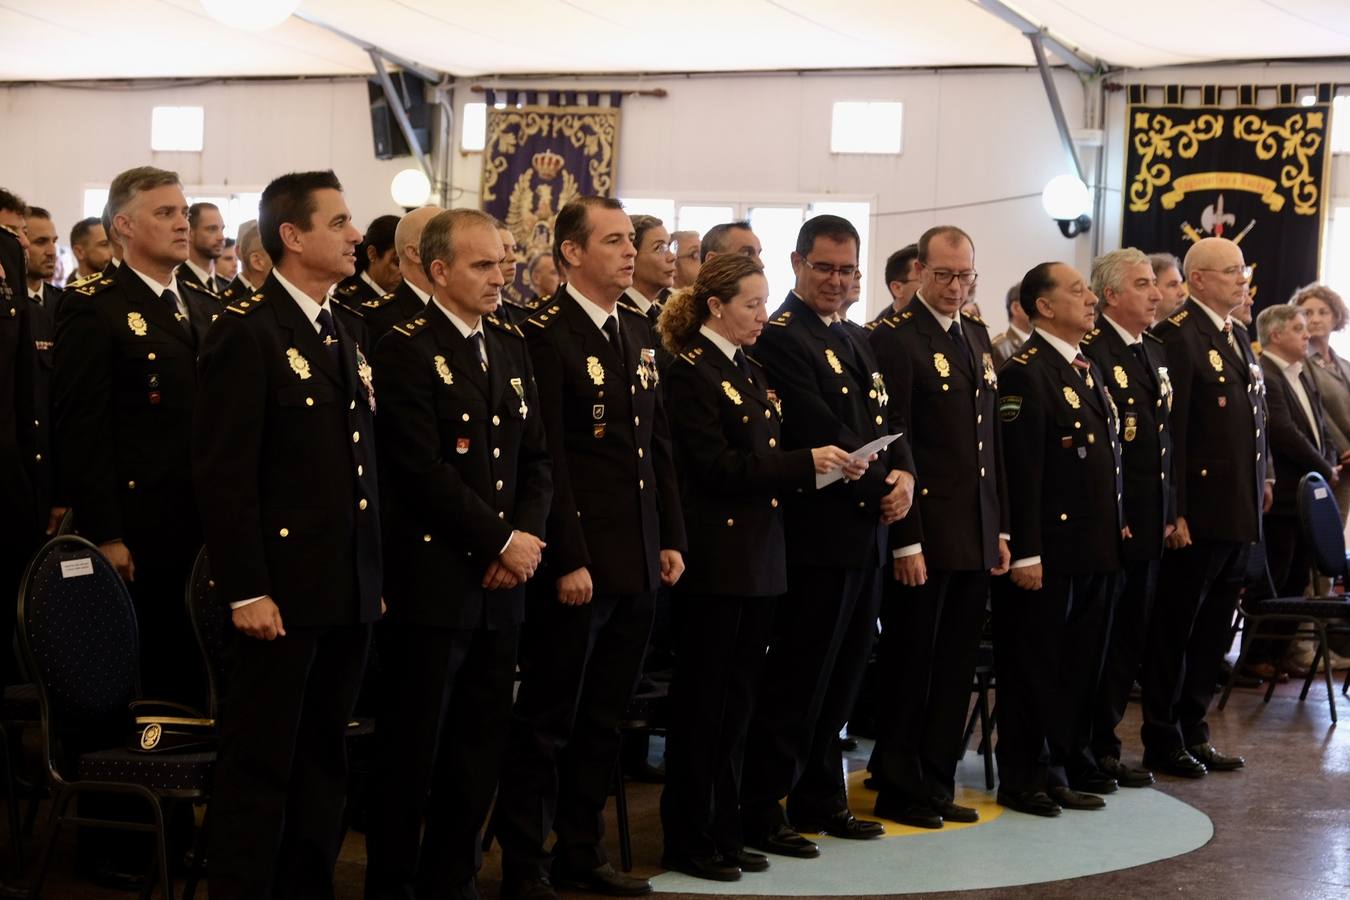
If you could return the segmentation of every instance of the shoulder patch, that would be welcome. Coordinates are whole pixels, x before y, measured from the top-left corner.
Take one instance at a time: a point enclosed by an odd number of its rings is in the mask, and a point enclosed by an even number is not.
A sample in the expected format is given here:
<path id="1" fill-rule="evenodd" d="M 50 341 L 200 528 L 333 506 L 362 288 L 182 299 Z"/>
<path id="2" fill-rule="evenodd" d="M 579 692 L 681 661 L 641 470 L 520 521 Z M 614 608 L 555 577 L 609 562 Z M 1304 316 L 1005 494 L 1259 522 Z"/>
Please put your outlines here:
<path id="1" fill-rule="evenodd" d="M 392 302 L 395 298 L 394 293 L 386 293 L 384 295 L 364 301 L 359 305 L 366 309 L 378 309 Z M 344 291 L 338 291 L 344 294 L 350 296 L 356 292 L 356 285 L 351 285 Z"/>
<path id="2" fill-rule="evenodd" d="M 337 287 L 334 292 L 336 294 L 341 294 L 345 296 L 351 296 L 357 293 L 360 289 L 360 283 L 353 283 Z"/>
<path id="3" fill-rule="evenodd" d="M 265 301 L 265 296 L 261 293 L 256 293 L 251 296 L 246 298 L 241 298 L 226 307 L 227 311 L 241 316 L 250 314 L 255 311 L 263 305 Z"/>
<path id="4" fill-rule="evenodd" d="M 634 305 L 627 305 L 622 301 L 626 298 L 621 297 L 615 308 L 642 320 L 645 324 L 649 324 L 649 320 L 647 319 L 646 315 L 641 312 Z"/>
<path id="5" fill-rule="evenodd" d="M 520 337 L 524 337 L 523 333 L 517 326 L 494 315 L 488 315 L 483 318 L 487 323 L 502 331 Z"/>
<path id="6" fill-rule="evenodd" d="M 1095 328 L 1084 336 L 1080 343 L 1086 345 L 1090 345 L 1096 338 L 1100 336 L 1101 332 L 1101 328 Z"/>
<path id="7" fill-rule="evenodd" d="M 554 303 L 538 310 L 531 314 L 526 320 L 528 323 L 540 328 L 546 328 L 561 317 L 561 308 L 560 304 Z"/>
<path id="8" fill-rule="evenodd" d="M 78 287 L 70 288 L 77 293 L 84 296 L 91 296 L 104 291 L 111 287 L 115 282 L 114 277 L 97 275 L 90 278 L 80 283 Z"/>
<path id="9" fill-rule="evenodd" d="M 103 272 L 95 272 L 81 277 L 67 284 L 66 288 L 67 290 L 81 287 L 95 281 L 103 276 Z"/>
<path id="10" fill-rule="evenodd" d="M 429 325 L 430 319 L 424 315 L 420 315 L 393 326 L 392 330 L 407 337 L 411 337 L 418 333 Z"/>
<path id="11" fill-rule="evenodd" d="M 1004 422 L 1012 422 L 1019 416 L 1023 401 L 1023 397 L 1019 395 L 1006 395 L 1000 399 L 998 408 L 1000 420 Z"/>

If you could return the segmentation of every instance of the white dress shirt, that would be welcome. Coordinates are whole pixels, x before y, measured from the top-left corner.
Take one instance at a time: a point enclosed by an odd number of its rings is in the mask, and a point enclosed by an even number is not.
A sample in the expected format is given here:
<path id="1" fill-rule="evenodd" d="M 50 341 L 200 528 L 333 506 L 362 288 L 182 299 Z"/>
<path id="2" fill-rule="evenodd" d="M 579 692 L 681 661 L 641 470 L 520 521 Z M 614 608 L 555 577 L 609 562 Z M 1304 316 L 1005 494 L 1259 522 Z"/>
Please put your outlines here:
<path id="1" fill-rule="evenodd" d="M 741 348 L 706 325 L 700 325 L 700 333 L 714 344 L 717 348 L 723 352 L 730 361 L 735 362 L 735 354 Z"/>
<path id="2" fill-rule="evenodd" d="M 594 301 L 584 295 L 570 283 L 566 283 L 566 290 L 578 303 L 580 307 L 594 323 L 608 341 L 610 336 L 605 332 L 604 327 L 607 320 L 613 318 L 618 324 L 618 308 L 616 304 L 612 310 L 606 311 Z"/>
<path id="3" fill-rule="evenodd" d="M 1310 399 L 1300 378 L 1305 363 L 1301 360 L 1292 362 L 1287 361 L 1270 348 L 1265 348 L 1262 355 L 1269 358 L 1280 368 L 1285 379 L 1293 390 L 1313 433 L 1316 446 L 1321 450 L 1322 444 L 1320 431 Z"/>
<path id="4" fill-rule="evenodd" d="M 131 271 L 139 277 L 152 291 L 157 298 L 161 298 L 166 289 L 172 292 L 176 309 L 185 322 L 187 318 L 187 308 L 182 298 L 176 282 L 176 277 L 172 274 L 168 284 L 162 284 L 139 270 L 132 268 Z"/>

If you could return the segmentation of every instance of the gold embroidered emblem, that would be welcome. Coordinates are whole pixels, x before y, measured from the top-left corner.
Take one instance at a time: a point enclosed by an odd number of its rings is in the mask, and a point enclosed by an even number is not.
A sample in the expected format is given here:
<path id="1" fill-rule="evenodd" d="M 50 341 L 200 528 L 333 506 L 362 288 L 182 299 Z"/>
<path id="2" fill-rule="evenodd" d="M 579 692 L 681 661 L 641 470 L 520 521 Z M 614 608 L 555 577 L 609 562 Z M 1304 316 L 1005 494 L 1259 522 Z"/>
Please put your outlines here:
<path id="1" fill-rule="evenodd" d="M 1072 387 L 1066 386 L 1063 389 L 1063 395 L 1070 406 L 1074 409 L 1078 409 L 1082 406 L 1079 396 Z"/>
<path id="2" fill-rule="evenodd" d="M 154 749 L 158 744 L 162 735 L 162 725 L 153 722 L 146 725 L 142 733 L 140 740 L 141 749 L 148 750 Z"/>
<path id="3" fill-rule="evenodd" d="M 373 414 L 376 410 L 376 402 L 373 384 L 373 370 L 358 344 L 355 349 L 358 376 L 366 392 L 369 405 Z"/>
<path id="4" fill-rule="evenodd" d="M 843 370 L 839 359 L 832 349 L 827 348 L 825 354 L 827 363 L 835 374 L 843 375 Z"/>
<path id="5" fill-rule="evenodd" d="M 586 362 L 587 372 L 594 385 L 600 386 L 604 384 L 604 368 L 596 356 L 588 356 Z"/>
<path id="6" fill-rule="evenodd" d="M 127 322 L 129 327 L 135 336 L 146 336 L 147 332 L 147 322 L 139 312 L 132 312 L 127 315 Z"/>
<path id="7" fill-rule="evenodd" d="M 885 406 L 889 401 L 889 396 L 885 384 L 883 376 L 878 372 L 873 372 L 872 377 L 873 389 L 880 404 Z"/>
<path id="8" fill-rule="evenodd" d="M 434 368 L 444 384 L 449 385 L 453 385 L 453 378 L 445 357 L 437 354 L 434 358 Z"/>
<path id="9" fill-rule="evenodd" d="M 305 380 L 311 377 L 309 362 L 294 348 L 289 348 L 286 355 L 293 371 L 298 375 L 301 380 Z"/>
<path id="10" fill-rule="evenodd" d="M 742 398 L 739 392 L 730 382 L 725 380 L 721 382 L 721 387 L 728 398 L 737 406 L 742 405 Z"/>
<path id="11" fill-rule="evenodd" d="M 987 385 L 992 389 L 997 389 L 997 376 L 991 353 L 984 353 L 982 358 L 984 377 Z"/>
<path id="12" fill-rule="evenodd" d="M 1113 368 L 1113 375 L 1116 382 L 1120 388 L 1124 389 L 1128 388 L 1129 383 L 1127 374 L 1126 374 L 1121 366 L 1117 365 Z"/>
<path id="13" fill-rule="evenodd" d="M 950 364 L 943 353 L 939 352 L 933 355 L 933 362 L 936 370 L 941 378 L 949 378 L 951 370 Z"/>
<path id="14" fill-rule="evenodd" d="M 1211 365 L 1216 372 L 1222 372 L 1224 367 L 1222 358 L 1219 352 L 1215 349 L 1210 348 L 1208 355 L 1208 358 Z"/>

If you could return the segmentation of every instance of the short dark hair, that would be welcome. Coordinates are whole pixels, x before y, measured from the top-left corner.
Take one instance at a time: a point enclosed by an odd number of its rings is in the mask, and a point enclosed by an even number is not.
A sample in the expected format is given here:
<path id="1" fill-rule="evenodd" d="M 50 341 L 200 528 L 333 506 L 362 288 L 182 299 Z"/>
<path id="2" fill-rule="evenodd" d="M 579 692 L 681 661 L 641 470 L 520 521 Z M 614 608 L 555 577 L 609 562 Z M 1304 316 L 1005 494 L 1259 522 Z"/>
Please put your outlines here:
<path id="1" fill-rule="evenodd" d="M 555 264 L 561 270 L 567 267 L 567 263 L 560 249 L 564 243 L 569 241 L 584 246 L 588 242 L 593 227 L 589 221 L 589 209 L 594 208 L 623 211 L 622 203 L 614 198 L 589 195 L 573 199 L 559 211 L 554 224 L 554 234 L 553 253 Z"/>
<path id="2" fill-rule="evenodd" d="M 423 268 L 428 280 L 432 280 L 431 266 L 434 261 L 439 260 L 448 265 L 454 258 L 454 243 L 453 234 L 459 229 L 475 224 L 496 229 L 499 221 L 481 210 L 470 208 L 457 208 L 440 212 L 425 224 L 419 242 L 419 250 Z"/>
<path id="3" fill-rule="evenodd" d="M 26 208 L 25 217 L 29 219 L 43 219 L 51 221 L 52 217 L 49 211 L 44 208 L 35 206 L 30 206 Z"/>
<path id="4" fill-rule="evenodd" d="M 236 246 L 236 239 L 228 237 L 225 240 L 224 245 L 227 250 Z"/>
<path id="5" fill-rule="evenodd" d="M 973 251 L 975 245 L 972 238 L 961 228 L 951 225 L 939 225 L 926 230 L 920 237 L 917 246 L 917 257 L 920 262 L 927 264 L 929 248 L 933 240 L 940 237 L 946 238 L 950 243 L 957 244 L 961 238 L 970 243 Z"/>
<path id="6" fill-rule="evenodd" d="M 860 251 L 860 237 L 855 227 L 847 220 L 838 216 L 822 213 L 807 220 L 800 228 L 796 244 L 796 253 L 803 258 L 812 251 L 818 238 L 823 237 L 839 243 L 851 240 L 855 243 L 855 250 Z"/>
<path id="7" fill-rule="evenodd" d="M 1012 308 L 1014 303 L 1018 302 L 1021 288 L 1021 281 L 1011 285 L 1006 292 L 1005 301 L 1005 310 L 1009 317 L 1011 317 Z"/>
<path id="8" fill-rule="evenodd" d="M 102 218 L 92 216 L 80 220 L 73 226 L 70 235 L 70 242 L 71 246 L 83 243 L 90 233 L 93 227 L 102 225 Z"/>
<path id="9" fill-rule="evenodd" d="M 188 221 L 190 229 L 196 228 L 201 215 L 204 211 L 209 209 L 219 212 L 219 208 L 216 204 L 202 201 L 191 204 L 188 209 Z"/>
<path id="10" fill-rule="evenodd" d="M 1020 284 L 1019 297 L 1019 302 L 1029 319 L 1034 320 L 1039 317 L 1036 302 L 1038 297 L 1043 296 L 1055 288 L 1056 284 L 1051 273 L 1057 262 L 1050 261 L 1039 263 L 1025 274 Z"/>
<path id="11" fill-rule="evenodd" d="M 371 221 L 356 252 L 357 260 L 357 273 L 364 272 L 369 266 L 369 249 L 373 248 L 377 257 L 383 256 L 394 247 L 396 231 L 401 217 L 393 214 L 386 214 L 377 217 Z"/>
<path id="12" fill-rule="evenodd" d="M 273 180 L 263 191 L 259 207 L 259 233 L 263 246 L 275 264 L 279 264 L 285 254 L 285 247 L 280 235 L 280 225 L 289 223 L 304 231 L 309 231 L 311 218 L 318 206 L 312 195 L 317 191 L 325 189 L 343 190 L 340 182 L 332 170 L 285 174 Z"/>
<path id="13" fill-rule="evenodd" d="M 28 206 L 19 196 L 4 188 L 0 188 L 0 210 L 13 212 L 23 216 Z"/>
<path id="14" fill-rule="evenodd" d="M 884 270 L 884 279 L 887 285 L 894 281 L 904 281 L 911 264 L 918 258 L 918 244 L 909 244 L 894 252 L 887 259 Z"/>
<path id="15" fill-rule="evenodd" d="M 751 224 L 748 220 L 738 220 L 732 222 L 719 224 L 711 227 L 702 237 L 700 245 L 700 262 L 706 261 L 709 252 L 723 253 L 728 251 L 730 232 L 734 230 L 744 230 L 753 232 Z"/>

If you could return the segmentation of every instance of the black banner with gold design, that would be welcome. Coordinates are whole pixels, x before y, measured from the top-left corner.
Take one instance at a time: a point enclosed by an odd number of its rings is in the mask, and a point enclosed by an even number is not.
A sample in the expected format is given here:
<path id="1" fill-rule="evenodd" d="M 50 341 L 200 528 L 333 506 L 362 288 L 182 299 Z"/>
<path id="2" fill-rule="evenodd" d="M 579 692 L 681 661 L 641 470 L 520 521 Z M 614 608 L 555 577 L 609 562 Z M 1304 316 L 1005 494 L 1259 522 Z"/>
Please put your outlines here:
<path id="1" fill-rule="evenodd" d="M 1127 109 L 1126 156 L 1122 244 L 1150 252 L 1169 251 L 1183 259 L 1193 242 L 1212 235 L 1236 240 L 1253 271 L 1251 288 L 1257 309 L 1287 301 L 1295 289 L 1317 279 L 1325 213 L 1332 86 L 1301 90 L 1292 85 L 1229 88 L 1168 86 L 1150 90 L 1162 92 L 1161 103 L 1147 103 L 1149 86 L 1131 85 Z M 1258 105 L 1258 90 L 1272 91 L 1275 105 Z M 1200 105 L 1185 105 L 1187 92 L 1197 94 Z M 1236 105 L 1223 105 L 1224 98 L 1236 101 Z M 1314 103 L 1302 105 L 1307 94 Z"/>
<path id="2" fill-rule="evenodd" d="M 529 262 L 541 254 L 551 255 L 555 214 L 570 200 L 583 195 L 614 196 L 620 93 L 605 94 L 610 106 L 600 106 L 601 93 L 553 92 L 542 97 L 537 92 L 504 92 L 505 108 L 495 107 L 495 93 L 489 90 L 486 144 L 483 155 L 481 198 L 483 210 L 503 221 L 518 241 L 520 260 L 516 280 L 502 291 L 507 300 L 524 306 L 536 295 L 528 275 Z M 539 105 L 540 98 L 552 105 Z"/>

